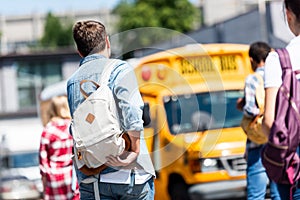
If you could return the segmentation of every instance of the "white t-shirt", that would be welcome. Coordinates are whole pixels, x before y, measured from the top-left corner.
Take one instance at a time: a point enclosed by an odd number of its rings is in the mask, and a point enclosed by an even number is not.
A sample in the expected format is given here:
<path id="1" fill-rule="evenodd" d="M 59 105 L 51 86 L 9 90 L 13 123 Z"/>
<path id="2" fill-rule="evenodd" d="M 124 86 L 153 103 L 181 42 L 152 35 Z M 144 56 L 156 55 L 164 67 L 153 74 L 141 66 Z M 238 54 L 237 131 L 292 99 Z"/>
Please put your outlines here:
<path id="1" fill-rule="evenodd" d="M 275 87 L 279 87 L 282 83 L 282 72 L 281 68 L 278 54 L 275 52 L 270 52 L 266 60 L 265 65 L 265 75 L 264 80 L 265 80 L 264 84 L 265 88 Z M 289 53 L 292 66 L 293 70 L 300 70 L 300 36 L 296 36 L 298 37 L 293 38 L 287 46 L 286 48 Z M 297 78 L 300 78 L 298 74 Z"/>
<path id="2" fill-rule="evenodd" d="M 129 184 L 131 180 L 131 175 L 130 177 L 131 171 L 132 170 L 121 170 L 111 173 L 105 174 L 101 174 L 100 177 L 100 182 L 111 183 L 125 184 Z M 143 184 L 147 181 L 152 177 L 152 175 L 143 171 L 144 170 L 140 171 L 139 170 L 135 171 L 135 184 Z"/>

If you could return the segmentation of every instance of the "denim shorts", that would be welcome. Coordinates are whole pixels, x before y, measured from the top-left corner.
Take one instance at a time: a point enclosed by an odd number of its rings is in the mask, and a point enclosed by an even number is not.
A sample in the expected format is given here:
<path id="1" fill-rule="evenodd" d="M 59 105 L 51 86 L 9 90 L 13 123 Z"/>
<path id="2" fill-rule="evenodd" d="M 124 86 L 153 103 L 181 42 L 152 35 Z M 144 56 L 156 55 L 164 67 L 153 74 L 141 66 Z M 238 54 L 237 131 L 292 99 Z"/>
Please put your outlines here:
<path id="1" fill-rule="evenodd" d="M 142 184 L 135 184 L 132 189 L 131 191 L 129 185 L 130 184 L 123 184 L 105 183 L 101 182 L 98 184 L 100 193 L 100 199 L 103 200 L 114 200 L 118 199 L 123 200 L 154 200 L 154 191 L 155 193 L 153 177 L 152 179 L 151 177 L 146 183 Z M 80 199 L 83 200 L 95 200 L 94 190 L 93 187 L 93 183 L 85 184 L 86 183 L 81 183 L 79 188 L 80 190 Z"/>

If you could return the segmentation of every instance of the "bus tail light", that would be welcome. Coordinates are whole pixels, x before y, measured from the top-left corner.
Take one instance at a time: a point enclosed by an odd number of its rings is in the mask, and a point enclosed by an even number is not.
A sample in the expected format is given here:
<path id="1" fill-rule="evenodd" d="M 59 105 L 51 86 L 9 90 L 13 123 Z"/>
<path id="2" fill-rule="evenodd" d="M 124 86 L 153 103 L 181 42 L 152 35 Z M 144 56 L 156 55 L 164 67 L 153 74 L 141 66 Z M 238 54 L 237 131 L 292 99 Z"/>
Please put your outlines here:
<path id="1" fill-rule="evenodd" d="M 150 67 L 146 66 L 145 65 L 142 69 L 141 75 L 143 80 L 146 81 L 150 80 L 151 76 L 151 71 Z"/>
<path id="2" fill-rule="evenodd" d="M 166 78 L 167 71 L 165 66 L 161 65 L 159 65 L 157 69 L 157 75 L 158 79 L 163 80 Z"/>

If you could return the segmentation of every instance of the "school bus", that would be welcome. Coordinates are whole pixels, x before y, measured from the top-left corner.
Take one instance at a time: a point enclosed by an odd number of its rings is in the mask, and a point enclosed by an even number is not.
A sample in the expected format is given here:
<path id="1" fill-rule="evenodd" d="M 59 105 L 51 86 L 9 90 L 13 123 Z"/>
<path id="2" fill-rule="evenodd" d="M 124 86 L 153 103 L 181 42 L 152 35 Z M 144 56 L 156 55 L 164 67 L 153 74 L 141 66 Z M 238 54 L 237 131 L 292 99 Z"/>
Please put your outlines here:
<path id="1" fill-rule="evenodd" d="M 246 163 L 244 157 L 246 135 L 240 127 L 240 122 L 242 118 L 242 113 L 236 109 L 236 102 L 238 98 L 243 97 L 243 89 L 246 76 L 252 72 L 248 54 L 249 46 L 241 44 L 194 44 L 153 54 L 142 58 L 135 67 L 135 71 L 143 100 L 150 108 L 151 123 L 144 130 L 145 137 L 155 168 L 157 175 L 155 182 L 155 200 L 178 199 L 182 200 L 189 199 L 231 199 L 245 196 L 246 179 Z"/>

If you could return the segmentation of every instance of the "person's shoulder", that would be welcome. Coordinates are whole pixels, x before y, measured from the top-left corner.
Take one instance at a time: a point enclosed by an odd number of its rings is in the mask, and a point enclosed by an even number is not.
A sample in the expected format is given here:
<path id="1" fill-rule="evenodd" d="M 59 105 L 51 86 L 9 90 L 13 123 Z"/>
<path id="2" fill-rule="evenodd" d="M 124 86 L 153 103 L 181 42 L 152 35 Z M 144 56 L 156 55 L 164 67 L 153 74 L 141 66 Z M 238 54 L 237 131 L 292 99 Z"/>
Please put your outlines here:
<path id="1" fill-rule="evenodd" d="M 115 66 L 113 71 L 128 71 L 133 69 L 133 68 L 127 61 L 119 59 L 109 59 L 112 60 L 114 63 L 115 61 Z"/>
<path id="2" fill-rule="evenodd" d="M 80 79 L 83 74 L 82 74 L 80 70 L 82 69 L 80 67 L 76 69 L 73 74 L 70 74 L 72 75 L 68 78 L 67 78 L 66 83 L 67 89 L 70 85 L 74 85 L 72 84 L 79 82 Z"/>
<path id="3" fill-rule="evenodd" d="M 274 50 L 272 51 L 268 54 L 268 55 L 266 59 L 266 62 L 269 62 L 274 60 L 278 60 L 279 58 L 279 57 L 278 53 Z"/>
<path id="4" fill-rule="evenodd" d="M 261 82 L 259 81 L 264 78 L 257 72 L 253 72 L 255 73 L 249 74 L 246 78 L 246 84 L 256 85 Z"/>
<path id="5" fill-rule="evenodd" d="M 277 71 L 275 70 L 279 65 L 280 67 L 280 62 L 278 53 L 275 51 L 273 51 L 269 53 L 266 59 L 265 64 L 265 74 L 269 74 L 269 73 Z"/>
<path id="6" fill-rule="evenodd" d="M 110 58 L 112 59 L 108 59 L 110 60 L 114 62 L 115 62 L 116 66 L 129 65 L 129 63 L 127 61 L 116 58 Z"/>
<path id="7" fill-rule="evenodd" d="M 246 82 L 249 82 L 253 80 L 254 78 L 255 80 L 255 73 L 251 73 L 253 74 L 249 74 L 246 78 Z"/>
<path id="8" fill-rule="evenodd" d="M 67 88 L 72 84 L 74 83 L 74 78 L 75 74 L 74 73 L 67 79 L 66 83 L 68 84 L 66 84 Z"/>
<path id="9" fill-rule="evenodd" d="M 128 79 L 129 75 L 132 79 L 134 75 L 135 77 L 134 68 L 129 62 L 119 59 L 115 59 L 116 63 L 112 71 L 111 76 L 111 80 L 116 83 L 118 83 L 124 79 L 124 77 L 127 77 Z"/>

